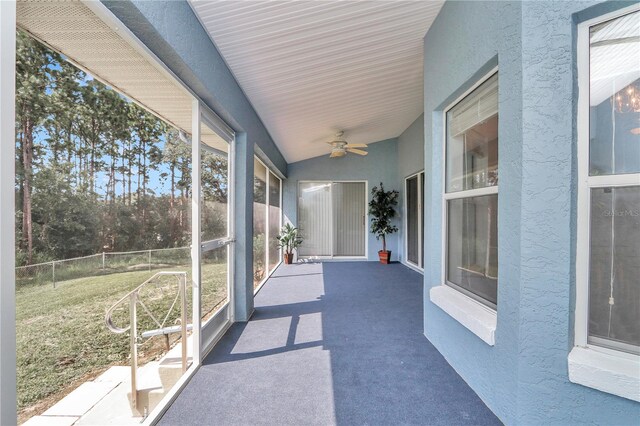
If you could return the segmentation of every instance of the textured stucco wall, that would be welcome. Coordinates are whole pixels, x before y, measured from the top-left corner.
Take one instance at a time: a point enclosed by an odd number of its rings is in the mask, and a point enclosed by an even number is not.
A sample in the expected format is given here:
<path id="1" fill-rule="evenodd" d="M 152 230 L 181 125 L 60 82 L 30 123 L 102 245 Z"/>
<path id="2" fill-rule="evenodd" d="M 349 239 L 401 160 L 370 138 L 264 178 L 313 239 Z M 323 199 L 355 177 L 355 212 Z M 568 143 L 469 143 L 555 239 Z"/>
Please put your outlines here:
<path id="1" fill-rule="evenodd" d="M 398 171 L 400 196 L 399 201 L 402 221 L 402 226 L 398 225 L 400 230 L 398 235 L 399 241 L 398 254 L 400 259 L 405 260 L 404 245 L 404 222 L 406 214 L 404 211 L 405 196 L 404 179 L 409 176 L 418 172 L 424 170 L 424 115 L 422 114 L 398 137 Z"/>
<path id="2" fill-rule="evenodd" d="M 520 200 L 521 82 L 520 45 L 520 24 L 521 4 L 500 2 L 446 2 L 425 38 L 425 168 L 430 171 L 425 177 L 425 222 L 425 256 L 425 333 L 452 365 L 502 420 L 511 424 L 516 417 L 517 344 L 519 333 L 519 246 L 520 222 L 518 214 L 507 214 L 506 205 L 518 212 Z M 500 116 L 499 129 L 501 139 L 499 165 L 500 170 L 499 239 L 500 283 L 510 283 L 498 287 L 498 322 L 495 347 L 490 347 L 429 301 L 429 288 L 441 284 L 442 250 L 442 236 L 443 110 L 478 79 L 497 65 L 500 56 Z"/>
<path id="3" fill-rule="evenodd" d="M 350 154 L 341 158 L 329 158 L 328 155 L 288 164 L 288 178 L 283 183 L 283 204 L 284 220 L 297 225 L 297 190 L 299 181 L 312 180 L 366 180 L 368 184 L 368 199 L 370 200 L 370 189 L 382 182 L 387 190 L 400 189 L 397 171 L 397 161 L 398 157 L 397 144 L 397 138 L 370 144 L 367 150 L 369 154 L 365 157 Z M 369 233 L 368 238 L 368 260 L 378 260 L 378 252 L 381 248 L 381 241 L 376 240 L 375 236 Z M 392 259 L 397 261 L 398 245 L 398 233 L 387 237 L 388 250 L 392 250 Z M 396 225 L 400 228 L 400 221 L 396 219 Z M 401 207 L 399 203 L 398 213 Z"/>
<path id="4" fill-rule="evenodd" d="M 398 174 L 401 179 L 420 171 L 424 169 L 424 115 L 422 114 L 398 137 Z"/>
<path id="5" fill-rule="evenodd" d="M 575 22 L 624 4 L 618 3 L 587 9 L 593 2 L 447 2 L 425 38 L 425 125 L 427 137 L 425 149 L 426 179 L 426 234 L 433 236 L 425 240 L 425 333 L 453 366 L 498 416 L 508 424 L 636 424 L 640 414 L 640 404 L 568 382 L 567 357 L 573 343 L 574 252 L 575 238 Z M 429 288 L 440 284 L 442 263 L 442 234 L 443 110 L 461 93 L 495 65 L 499 65 L 500 150 L 498 319 L 495 346 L 491 348 L 428 300 Z"/>

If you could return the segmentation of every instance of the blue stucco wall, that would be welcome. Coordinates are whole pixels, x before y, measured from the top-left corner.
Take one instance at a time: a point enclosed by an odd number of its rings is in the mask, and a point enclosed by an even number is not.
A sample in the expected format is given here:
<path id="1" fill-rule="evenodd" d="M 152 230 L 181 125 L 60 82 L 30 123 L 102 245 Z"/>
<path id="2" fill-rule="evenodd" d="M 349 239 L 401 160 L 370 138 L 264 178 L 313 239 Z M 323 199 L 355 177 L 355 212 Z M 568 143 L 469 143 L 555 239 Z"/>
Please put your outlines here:
<path id="1" fill-rule="evenodd" d="M 401 179 L 420 171 L 424 169 L 424 116 L 422 113 L 398 138 L 398 174 Z"/>
<path id="2" fill-rule="evenodd" d="M 299 181 L 310 180 L 366 180 L 368 184 L 368 192 L 374 186 L 382 182 L 387 190 L 400 188 L 397 171 L 398 152 L 397 147 L 397 138 L 370 144 L 367 150 L 369 154 L 365 157 L 350 155 L 340 158 L 329 158 L 328 155 L 288 164 L 288 178 L 283 183 L 283 202 L 284 220 L 297 225 L 297 190 Z M 381 241 L 376 240 L 375 236 L 369 233 L 368 238 L 368 260 L 378 260 L 378 250 L 382 249 Z M 387 249 L 392 251 L 392 259 L 397 261 L 398 239 L 398 233 L 387 236 Z M 400 227 L 399 217 L 396 224 Z M 398 205 L 398 213 L 402 206 Z"/>
<path id="3" fill-rule="evenodd" d="M 625 5 L 618 3 L 587 9 L 597 2 L 446 2 L 425 38 L 425 124 L 427 139 L 425 147 L 426 195 L 425 233 L 432 236 L 425 242 L 425 334 L 496 414 L 507 424 L 637 424 L 640 413 L 640 404 L 568 382 L 567 357 L 573 345 L 573 323 L 575 220 L 575 36 L 576 20 L 593 17 L 594 13 Z M 499 278 L 496 338 L 495 346 L 491 348 L 428 300 L 429 288 L 441 284 L 442 238 L 443 109 L 495 65 L 499 65 L 500 154 L 499 219 Z"/>
<path id="4" fill-rule="evenodd" d="M 398 165 L 399 189 L 400 193 L 399 202 L 402 221 L 402 226 L 399 226 L 399 232 L 398 237 L 399 241 L 398 254 L 398 258 L 404 260 L 404 242 L 405 238 L 404 231 L 404 223 L 406 212 L 404 212 L 405 194 L 404 180 L 405 178 L 418 172 L 424 170 L 424 115 L 422 114 L 398 137 Z"/>

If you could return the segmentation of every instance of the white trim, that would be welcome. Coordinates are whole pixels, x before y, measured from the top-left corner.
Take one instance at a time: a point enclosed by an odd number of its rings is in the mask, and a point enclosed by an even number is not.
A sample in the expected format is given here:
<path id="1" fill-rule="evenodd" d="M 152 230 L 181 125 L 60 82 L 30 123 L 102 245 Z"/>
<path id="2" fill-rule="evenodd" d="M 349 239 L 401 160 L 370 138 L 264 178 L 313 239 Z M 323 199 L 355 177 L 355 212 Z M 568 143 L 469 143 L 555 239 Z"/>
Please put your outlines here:
<path id="1" fill-rule="evenodd" d="M 17 424 L 16 409 L 16 331 L 15 312 L 16 308 L 15 297 L 15 198 L 15 97 L 16 25 L 16 1 L 0 1 L 0 173 L 0 345 L 1 349 L 0 354 L 0 425 Z"/>
<path id="2" fill-rule="evenodd" d="M 454 192 L 444 193 L 443 196 L 444 200 L 446 201 L 454 199 L 460 199 L 492 195 L 498 194 L 499 186 L 490 186 L 486 187 Z"/>
<path id="3" fill-rule="evenodd" d="M 495 333 L 497 322 L 497 312 L 489 308 L 483 304 L 460 292 L 446 285 L 438 285 L 430 289 L 430 300 L 450 316 L 490 346 L 494 346 L 495 342 Z"/>
<path id="4" fill-rule="evenodd" d="M 472 92 L 499 71 L 499 67 L 495 66 L 469 88 L 465 91 L 453 101 L 444 109 L 443 114 L 446 119 L 446 113 L 461 101 L 465 98 Z M 446 129 L 446 127 L 443 128 Z"/>
<path id="5" fill-rule="evenodd" d="M 228 188 L 227 193 L 227 234 L 230 241 L 227 251 L 227 288 L 229 304 L 229 323 L 235 322 L 235 289 L 234 280 L 235 236 L 235 220 L 236 216 L 235 201 L 235 193 L 236 189 L 235 178 L 235 167 L 236 139 L 234 134 L 232 139 L 229 144 L 227 179 Z"/>
<path id="6" fill-rule="evenodd" d="M 445 108 L 442 115 L 443 124 L 442 141 L 442 152 L 443 164 L 441 177 L 442 183 L 441 230 L 441 284 L 451 288 L 447 280 L 446 274 L 447 266 L 447 260 L 448 208 L 448 200 L 458 199 L 490 195 L 497 195 L 499 190 L 498 186 L 493 186 L 447 193 L 446 186 L 447 158 L 447 113 L 477 88 L 500 71 L 497 65 L 476 82 L 468 89 Z M 456 287 L 455 291 L 476 302 L 479 303 L 461 291 Z M 483 305 L 483 306 L 496 312 L 497 306 L 493 309 Z M 486 303 L 491 303 L 487 300 Z"/>
<path id="7" fill-rule="evenodd" d="M 640 356 L 603 347 L 588 343 L 589 299 L 590 229 L 590 200 L 592 188 L 633 186 L 640 184 L 640 173 L 628 174 L 589 176 L 589 155 L 590 131 L 589 127 L 590 91 L 590 53 L 589 32 L 591 26 L 640 10 L 640 6 L 634 5 L 579 24 L 577 30 L 577 69 L 578 91 L 577 126 L 577 165 L 578 185 L 577 208 L 576 263 L 576 288 L 574 342 L 575 346 L 568 356 L 569 378 L 572 382 L 630 399 L 640 402 Z"/>
<path id="8" fill-rule="evenodd" d="M 283 179 L 279 177 L 280 185 L 280 209 L 279 226 L 279 230 L 281 230 L 283 226 L 283 221 L 284 211 L 283 204 L 284 200 L 283 193 Z M 274 270 L 282 263 L 283 256 L 283 252 L 282 248 L 279 248 L 279 258 L 280 260 Z"/>
<path id="9" fill-rule="evenodd" d="M 232 266 L 235 239 L 234 235 L 234 224 L 235 218 L 234 211 L 234 194 L 235 188 L 233 171 L 235 148 L 235 134 L 223 134 L 221 128 L 217 125 L 213 126 L 212 120 L 216 119 L 216 117 L 211 117 L 209 110 L 200 108 L 200 117 L 201 123 L 207 126 L 228 143 L 228 152 L 224 153 L 227 159 L 227 219 L 226 236 L 221 238 L 200 242 L 201 249 L 200 256 L 200 264 L 202 264 L 202 255 L 207 252 L 226 247 L 227 302 L 221 307 L 209 318 L 203 324 L 201 321 L 200 336 L 200 355 L 202 360 L 204 357 L 203 353 L 207 352 L 204 348 L 208 341 L 217 339 L 219 336 L 215 335 L 218 331 L 214 332 L 214 338 L 207 337 L 204 332 L 214 319 L 217 320 L 221 314 L 227 317 L 221 322 L 224 326 L 234 322 L 234 292 Z M 200 151 L 209 151 L 209 147 L 200 141 Z M 198 193 L 201 198 L 202 190 L 202 184 L 200 178 L 198 186 Z M 219 151 L 216 150 L 216 154 L 221 155 Z"/>
<path id="10" fill-rule="evenodd" d="M 589 156 L 588 149 L 579 149 L 585 135 L 588 143 L 589 121 L 589 75 L 582 73 L 578 70 L 589 70 L 589 49 L 581 47 L 585 44 L 589 46 L 589 25 L 585 23 L 578 26 L 577 35 L 578 100 L 577 117 L 577 166 L 578 182 L 577 205 L 577 227 L 576 248 L 584 247 L 584 250 L 576 249 L 576 293 L 575 316 L 575 337 L 574 342 L 576 346 L 587 346 L 588 314 L 588 285 L 583 284 L 588 282 L 589 244 L 589 190 L 587 185 Z"/>
<path id="11" fill-rule="evenodd" d="M 340 183 L 365 183 L 364 205 L 365 217 L 365 222 L 364 226 L 365 230 L 364 234 L 365 240 L 364 242 L 365 252 L 363 256 L 344 256 L 336 255 L 320 256 L 312 255 L 298 256 L 299 259 L 310 259 L 333 260 L 342 260 L 346 261 L 351 260 L 368 260 L 369 256 L 369 248 L 370 234 L 368 225 L 369 223 L 369 217 L 368 208 L 369 200 L 368 195 L 369 193 L 368 180 L 326 180 L 320 179 L 318 180 L 311 179 L 307 180 L 299 180 L 296 184 L 296 222 L 299 222 L 300 213 L 299 209 L 300 185 L 302 183 L 323 183 L 327 184 Z M 333 253 L 333 240 L 331 245 Z M 331 236 L 333 239 L 333 231 Z"/>
<path id="12" fill-rule="evenodd" d="M 640 360 L 636 359 L 629 359 L 607 353 L 596 349 L 575 346 L 568 356 L 568 372 L 570 381 L 575 383 L 639 402 L 640 402 L 640 387 L 639 383 L 640 369 Z"/>
<path id="13" fill-rule="evenodd" d="M 606 187 L 614 187 L 635 186 L 640 185 L 640 173 L 635 173 L 631 174 L 606 175 L 592 176 L 586 176 L 586 185 L 591 188 Z M 586 166 L 588 171 L 588 163 Z M 585 182 L 582 179 L 581 182 Z"/>
<path id="14" fill-rule="evenodd" d="M 192 319 L 193 329 L 192 333 L 193 347 L 193 363 L 200 366 L 201 360 L 201 266 L 202 249 L 201 240 L 201 135 L 201 116 L 200 101 L 194 98 L 192 102 L 192 137 L 191 150 L 192 160 L 192 189 L 191 230 L 192 242 L 191 246 L 192 266 Z"/>

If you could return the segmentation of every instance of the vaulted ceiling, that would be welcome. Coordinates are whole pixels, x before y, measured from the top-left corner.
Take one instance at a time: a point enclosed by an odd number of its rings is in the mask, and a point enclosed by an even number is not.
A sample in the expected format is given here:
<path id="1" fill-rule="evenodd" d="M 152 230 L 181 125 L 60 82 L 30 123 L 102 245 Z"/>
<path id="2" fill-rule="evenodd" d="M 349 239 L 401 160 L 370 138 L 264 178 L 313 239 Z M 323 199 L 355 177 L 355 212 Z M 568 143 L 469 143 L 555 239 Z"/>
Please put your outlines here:
<path id="1" fill-rule="evenodd" d="M 421 114 L 423 107 L 423 37 L 442 6 L 443 1 L 242 1 L 222 1 L 190 0 L 191 5 L 288 162 L 293 162 L 329 153 L 330 148 L 326 143 L 337 130 L 344 130 L 347 141 L 354 143 L 370 143 L 398 136 Z"/>

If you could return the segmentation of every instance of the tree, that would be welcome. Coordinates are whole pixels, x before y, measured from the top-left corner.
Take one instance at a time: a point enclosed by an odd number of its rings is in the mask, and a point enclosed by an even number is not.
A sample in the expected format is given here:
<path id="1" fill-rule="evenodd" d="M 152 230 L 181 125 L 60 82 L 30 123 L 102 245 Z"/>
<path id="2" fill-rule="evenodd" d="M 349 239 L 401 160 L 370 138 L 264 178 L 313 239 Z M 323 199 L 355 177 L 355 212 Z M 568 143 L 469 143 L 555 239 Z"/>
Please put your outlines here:
<path id="1" fill-rule="evenodd" d="M 16 96 L 16 183 L 17 197 L 16 226 L 18 238 L 17 263 L 22 264 L 87 255 L 106 250 L 130 251 L 134 250 L 183 246 L 190 242 L 191 149 L 187 140 L 157 117 L 67 62 L 63 57 L 19 31 L 18 36 Z M 208 153 L 203 156 L 203 182 L 205 198 L 206 221 L 202 228 L 213 233 L 223 229 L 226 223 L 220 207 L 227 199 L 227 159 L 223 156 Z"/>
<path id="2" fill-rule="evenodd" d="M 32 189 L 34 158 L 34 152 L 37 148 L 34 139 L 35 133 L 45 120 L 50 108 L 50 98 L 47 91 L 51 89 L 52 71 L 52 65 L 60 59 L 58 55 L 43 46 L 19 30 L 17 34 L 16 57 L 16 102 L 17 138 L 21 160 L 18 162 L 17 175 L 19 190 L 22 196 L 19 206 L 22 213 L 22 225 L 21 230 L 22 248 L 26 250 L 26 263 L 31 264 L 33 257 Z"/>

